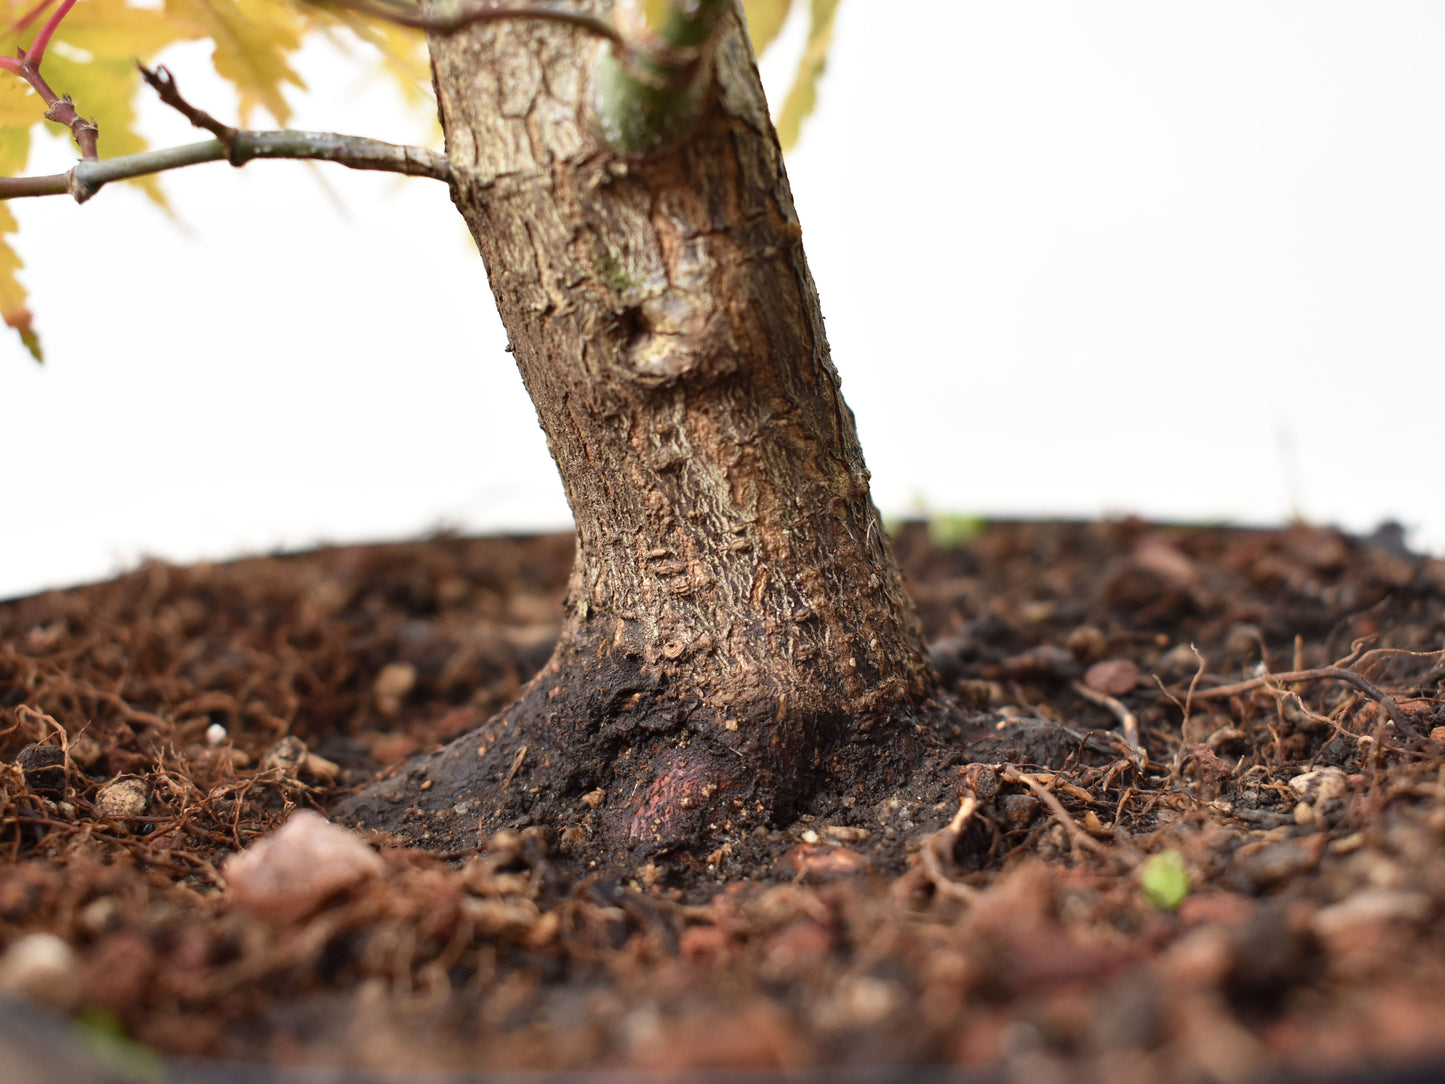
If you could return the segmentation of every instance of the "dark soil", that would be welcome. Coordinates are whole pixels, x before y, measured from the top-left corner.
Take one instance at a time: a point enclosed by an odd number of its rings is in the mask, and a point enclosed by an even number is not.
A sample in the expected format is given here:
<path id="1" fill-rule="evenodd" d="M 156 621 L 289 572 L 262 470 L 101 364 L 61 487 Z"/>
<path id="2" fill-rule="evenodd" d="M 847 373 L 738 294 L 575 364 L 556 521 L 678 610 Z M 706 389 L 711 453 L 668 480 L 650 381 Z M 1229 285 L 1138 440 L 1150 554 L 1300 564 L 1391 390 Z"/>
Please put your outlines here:
<path id="1" fill-rule="evenodd" d="M 906 526 L 896 543 L 949 691 L 986 728 L 878 794 L 843 797 L 709 853 L 646 854 L 624 868 L 594 861 L 576 824 L 522 824 L 442 855 L 349 834 L 291 855 L 254 846 L 299 810 L 328 810 L 352 790 L 483 723 L 545 662 L 556 635 L 571 539 L 445 539 L 186 568 L 151 565 L 113 582 L 0 604 L 0 991 L 49 1007 L 0 1006 L 0 1078 L 161 1079 L 161 1056 L 414 1070 L 959 1067 L 1018 1080 L 1239 1081 L 1445 1059 L 1445 655 L 1445 562 L 1406 554 L 1388 531 L 1367 542 L 1304 526 L 1280 532 L 1123 524 L 993 524 L 955 548 L 932 547 L 925 527 Z"/>

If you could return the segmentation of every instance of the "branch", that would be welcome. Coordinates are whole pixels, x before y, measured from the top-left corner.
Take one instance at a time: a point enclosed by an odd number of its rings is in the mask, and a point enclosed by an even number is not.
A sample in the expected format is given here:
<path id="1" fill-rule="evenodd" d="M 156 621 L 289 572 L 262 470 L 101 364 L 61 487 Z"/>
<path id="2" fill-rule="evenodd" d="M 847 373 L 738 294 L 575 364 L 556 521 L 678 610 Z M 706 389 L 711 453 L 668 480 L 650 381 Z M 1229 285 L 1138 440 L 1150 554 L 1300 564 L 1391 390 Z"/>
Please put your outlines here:
<path id="1" fill-rule="evenodd" d="M 67 172 L 45 176 L 0 179 L 0 200 L 68 193 L 81 204 L 96 194 L 105 184 L 212 161 L 228 161 L 237 167 L 253 159 L 287 159 L 329 161 L 354 169 L 383 171 L 450 181 L 453 172 L 446 156 L 424 148 L 390 144 L 357 136 L 287 130 L 267 131 L 235 130 L 230 144 L 220 139 L 104 160 L 84 159 Z"/>
<path id="2" fill-rule="evenodd" d="M 532 19 L 557 22 L 572 26 L 608 40 L 621 49 L 630 50 L 630 44 L 618 28 L 607 19 L 558 6 L 539 4 L 503 5 L 491 0 L 460 4 L 456 9 L 447 13 L 416 13 L 410 6 L 384 0 L 308 0 L 314 7 L 350 11 L 384 20 L 397 25 L 442 35 L 454 34 L 475 24 L 508 19 Z"/>
<path id="3" fill-rule="evenodd" d="M 138 62 L 137 67 L 146 83 L 156 92 L 162 103 L 182 113 L 193 126 L 210 132 L 228 146 L 234 141 L 237 129 L 224 124 L 208 113 L 192 105 L 181 96 L 173 75 L 164 65 L 152 70 Z"/>
<path id="4" fill-rule="evenodd" d="M 593 75 L 591 102 L 596 132 L 609 147 L 624 154 L 651 155 L 678 143 L 694 126 L 702 114 L 711 70 L 711 46 L 725 16 L 734 9 L 733 0 L 672 0 L 657 35 L 660 45 L 616 51 L 599 57 Z"/>
<path id="5" fill-rule="evenodd" d="M 74 6 L 77 0 L 64 0 L 43 26 L 29 50 L 19 49 L 15 58 L 0 57 L 0 67 L 27 81 L 46 104 L 45 119 L 61 124 L 71 129 L 73 136 L 85 159 L 92 160 L 98 158 L 97 139 L 97 127 L 94 122 L 80 118 L 68 94 L 63 96 L 56 94 L 41 74 L 39 69 L 52 36 L 61 22 Z M 26 15 L 18 25 L 24 25 L 38 15 L 46 5 L 42 4 Z"/>

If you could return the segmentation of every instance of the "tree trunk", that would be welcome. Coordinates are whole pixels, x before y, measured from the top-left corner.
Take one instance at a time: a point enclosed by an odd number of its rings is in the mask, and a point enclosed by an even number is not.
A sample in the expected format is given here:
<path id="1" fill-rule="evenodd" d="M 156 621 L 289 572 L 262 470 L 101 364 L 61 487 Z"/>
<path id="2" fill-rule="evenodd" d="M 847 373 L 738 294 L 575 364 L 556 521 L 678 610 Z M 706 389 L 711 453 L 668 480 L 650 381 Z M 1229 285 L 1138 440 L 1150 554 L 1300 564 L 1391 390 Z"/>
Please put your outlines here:
<path id="1" fill-rule="evenodd" d="M 587 107 L 589 72 L 600 44 L 569 28 L 535 22 L 498 22 L 432 41 L 434 71 L 449 155 L 457 172 L 452 195 L 478 244 L 516 360 L 558 465 L 577 526 L 577 551 L 560 643 L 517 704 L 479 730 L 352 801 L 343 814 L 436 845 L 463 843 L 475 827 L 543 821 L 570 840 L 707 844 L 791 813 L 823 780 L 858 786 L 853 763 L 905 760 L 912 717 L 933 688 L 919 630 L 873 503 L 851 412 L 842 401 L 778 145 L 740 18 L 730 11 L 713 50 L 714 88 L 701 121 L 676 148 L 641 160 L 612 154 L 596 139 Z"/>

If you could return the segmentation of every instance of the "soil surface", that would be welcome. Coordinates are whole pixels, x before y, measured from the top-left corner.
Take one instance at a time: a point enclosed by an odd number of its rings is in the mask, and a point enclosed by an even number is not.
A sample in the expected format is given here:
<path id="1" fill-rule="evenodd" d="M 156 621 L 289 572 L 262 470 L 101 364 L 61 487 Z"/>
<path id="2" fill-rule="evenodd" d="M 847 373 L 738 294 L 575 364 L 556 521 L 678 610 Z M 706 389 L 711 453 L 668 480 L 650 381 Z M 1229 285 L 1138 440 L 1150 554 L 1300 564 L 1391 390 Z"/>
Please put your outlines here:
<path id="1" fill-rule="evenodd" d="M 710 854 L 651 855 L 628 867 L 593 865 L 567 823 L 493 831 L 481 847 L 439 854 L 345 831 L 318 817 L 356 788 L 486 721 L 543 664 L 556 637 L 571 538 L 448 539 L 181 568 L 153 564 L 112 582 L 0 604 L 0 997 L 0 1055 L 5 1080 L 204 1078 L 193 1059 L 363 1068 L 684 1071 L 702 1068 L 915 1067 L 1017 1080 L 1238 1081 L 1426 1064 L 1445 1052 L 1445 561 L 1409 555 L 1389 529 L 1366 541 L 1306 526 L 1277 532 L 1121 523 L 1000 523 L 949 532 L 948 545 L 909 524 L 895 542 L 949 691 L 991 735 L 886 792 L 845 799 Z"/>

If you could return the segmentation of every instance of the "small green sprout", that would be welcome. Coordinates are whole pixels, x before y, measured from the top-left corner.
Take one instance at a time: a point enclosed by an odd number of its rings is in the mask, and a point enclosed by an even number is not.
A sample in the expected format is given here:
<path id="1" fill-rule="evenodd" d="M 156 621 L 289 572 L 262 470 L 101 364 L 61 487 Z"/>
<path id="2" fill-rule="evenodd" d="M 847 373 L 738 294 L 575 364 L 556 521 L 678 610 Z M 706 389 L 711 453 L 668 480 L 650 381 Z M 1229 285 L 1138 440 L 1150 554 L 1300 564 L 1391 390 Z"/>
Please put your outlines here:
<path id="1" fill-rule="evenodd" d="M 1157 909 L 1173 911 L 1177 909 L 1188 895 L 1191 887 L 1188 872 L 1183 855 L 1177 850 L 1171 848 L 1154 855 L 1144 862 L 1139 871 L 1139 881 L 1146 900 Z"/>

